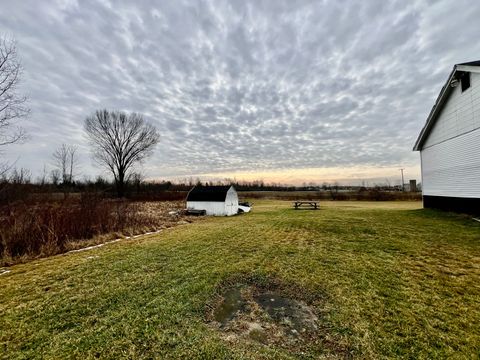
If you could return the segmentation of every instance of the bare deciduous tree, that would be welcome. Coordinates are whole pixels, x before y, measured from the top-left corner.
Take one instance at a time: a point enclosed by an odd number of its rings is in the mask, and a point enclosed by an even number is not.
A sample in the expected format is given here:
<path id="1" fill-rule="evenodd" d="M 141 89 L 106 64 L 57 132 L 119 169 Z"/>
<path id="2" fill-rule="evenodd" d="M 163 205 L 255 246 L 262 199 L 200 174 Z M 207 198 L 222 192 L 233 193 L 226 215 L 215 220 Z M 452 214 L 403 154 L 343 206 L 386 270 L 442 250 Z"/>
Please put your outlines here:
<path id="1" fill-rule="evenodd" d="M 11 144 L 24 139 L 25 133 L 22 128 L 15 125 L 15 120 L 28 114 L 29 110 L 25 105 L 26 97 L 17 94 L 17 88 L 20 78 L 22 68 L 17 56 L 16 44 L 15 41 L 6 37 L 0 38 L 0 146 Z"/>
<path id="2" fill-rule="evenodd" d="M 18 169 L 14 168 L 12 172 L 10 179 L 10 182 L 14 184 L 27 184 L 31 183 L 31 174 L 30 170 L 23 168 Z"/>
<path id="3" fill-rule="evenodd" d="M 123 112 L 115 111 L 99 110 L 85 120 L 85 130 L 90 140 L 93 147 L 93 154 L 96 161 L 101 165 L 107 168 L 113 174 L 118 197 L 124 196 L 125 184 L 134 165 L 141 162 L 150 155 L 154 147 L 159 142 L 159 135 L 155 127 L 147 123 L 140 114 L 133 113 L 127 114 Z"/>
<path id="4" fill-rule="evenodd" d="M 58 185 L 60 181 L 61 175 L 59 170 L 57 169 L 52 169 L 50 175 L 52 184 L 54 185 Z"/>
<path id="5" fill-rule="evenodd" d="M 73 182 L 74 172 L 76 166 L 77 158 L 76 153 L 77 147 L 72 145 L 62 144 L 52 155 L 54 161 L 54 165 L 60 172 L 62 176 L 62 182 L 65 184 L 69 184 Z"/>
<path id="6" fill-rule="evenodd" d="M 47 185 L 47 177 L 48 175 L 46 163 L 45 165 L 44 163 L 43 170 L 40 176 L 37 177 L 36 183 L 42 186 L 44 186 L 46 183 Z"/>

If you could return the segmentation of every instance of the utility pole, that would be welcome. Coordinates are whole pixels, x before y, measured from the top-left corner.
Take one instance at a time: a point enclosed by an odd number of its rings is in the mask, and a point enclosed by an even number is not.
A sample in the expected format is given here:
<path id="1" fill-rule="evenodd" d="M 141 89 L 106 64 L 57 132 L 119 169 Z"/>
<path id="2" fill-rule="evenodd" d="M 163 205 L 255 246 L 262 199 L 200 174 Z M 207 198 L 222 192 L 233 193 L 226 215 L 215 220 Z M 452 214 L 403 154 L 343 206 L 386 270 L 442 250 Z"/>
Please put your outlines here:
<path id="1" fill-rule="evenodd" d="M 403 174 L 404 168 L 401 168 L 400 171 L 401 171 L 402 183 L 402 190 L 404 193 L 404 172 Z"/>

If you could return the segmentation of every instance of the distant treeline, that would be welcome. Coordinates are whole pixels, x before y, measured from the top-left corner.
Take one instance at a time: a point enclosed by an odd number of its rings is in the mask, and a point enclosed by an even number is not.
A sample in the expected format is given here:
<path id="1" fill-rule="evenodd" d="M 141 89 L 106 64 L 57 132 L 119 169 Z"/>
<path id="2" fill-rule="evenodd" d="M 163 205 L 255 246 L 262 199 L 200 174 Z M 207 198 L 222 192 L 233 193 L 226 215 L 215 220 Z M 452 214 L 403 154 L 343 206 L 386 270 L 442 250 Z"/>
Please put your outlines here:
<path id="1" fill-rule="evenodd" d="M 373 190 L 377 192 L 402 192 L 401 186 L 380 185 L 368 186 L 349 186 L 325 183 L 321 185 L 307 184 L 296 186 L 274 183 L 266 183 L 262 181 L 241 181 L 229 180 L 205 181 L 190 179 L 175 182 L 169 181 L 146 181 L 140 175 L 134 174 L 127 182 L 125 186 L 125 197 L 134 200 L 179 200 L 184 199 L 185 193 L 195 186 L 233 185 L 239 192 L 282 192 L 305 191 L 328 192 L 332 198 L 341 198 L 341 193 L 349 192 L 362 193 Z M 12 171 L 0 177 L 0 201 L 24 200 L 29 197 L 37 199 L 47 195 L 50 199 L 57 197 L 61 199 L 76 193 L 99 193 L 108 198 L 117 196 L 114 182 L 99 176 L 94 180 L 77 180 L 65 182 L 43 178 L 32 180 L 28 170 L 21 169 Z"/>

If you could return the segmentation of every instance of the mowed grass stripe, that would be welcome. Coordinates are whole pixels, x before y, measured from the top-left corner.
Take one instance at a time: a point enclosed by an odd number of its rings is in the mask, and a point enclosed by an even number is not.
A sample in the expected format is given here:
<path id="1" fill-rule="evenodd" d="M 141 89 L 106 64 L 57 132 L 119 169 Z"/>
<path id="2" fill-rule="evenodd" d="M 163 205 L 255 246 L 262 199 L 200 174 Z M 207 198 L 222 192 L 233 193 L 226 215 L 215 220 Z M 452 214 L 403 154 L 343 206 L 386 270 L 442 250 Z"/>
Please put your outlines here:
<path id="1" fill-rule="evenodd" d="M 134 358 L 294 358 L 300 356 L 285 349 L 270 349 L 255 343 L 226 343 L 215 330 L 204 323 L 205 306 L 214 295 L 219 284 L 239 274 L 246 274 L 277 278 L 286 283 L 296 284 L 320 299 L 315 304 L 330 337 L 345 346 L 357 357 L 412 357 L 419 358 L 474 357 L 478 355 L 480 312 L 480 226 L 467 217 L 419 209 L 419 203 L 365 203 L 359 202 L 325 203 L 320 211 L 294 211 L 289 202 L 262 201 L 255 204 L 254 212 L 233 218 L 216 218 L 167 230 L 156 236 L 111 245 L 90 251 L 51 258 L 13 267 L 11 272 L 0 277 L 2 289 L 0 296 L 2 356 L 6 358 L 56 358 L 60 357 L 109 358 L 129 357 Z M 332 351 L 315 345 L 303 357 L 334 356 Z"/>

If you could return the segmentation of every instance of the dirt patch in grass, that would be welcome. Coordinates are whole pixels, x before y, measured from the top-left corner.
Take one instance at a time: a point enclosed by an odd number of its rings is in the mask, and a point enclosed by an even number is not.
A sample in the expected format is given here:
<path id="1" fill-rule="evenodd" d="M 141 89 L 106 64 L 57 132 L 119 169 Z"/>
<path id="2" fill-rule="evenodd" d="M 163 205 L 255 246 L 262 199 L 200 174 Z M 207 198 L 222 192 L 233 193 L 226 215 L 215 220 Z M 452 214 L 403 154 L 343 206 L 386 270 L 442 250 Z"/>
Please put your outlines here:
<path id="1" fill-rule="evenodd" d="M 297 286 L 291 286 L 283 284 L 276 280 L 265 280 L 258 282 L 250 278 L 230 282 L 221 286 L 213 301 L 207 305 L 206 321 L 220 333 L 223 339 L 230 343 L 251 342 L 259 343 L 264 345 L 283 348 L 293 352 L 299 352 L 303 354 L 328 354 L 343 358 L 348 358 L 350 352 L 340 341 L 336 341 L 334 334 L 332 334 L 320 307 L 324 301 L 324 294 L 311 294 Z"/>

